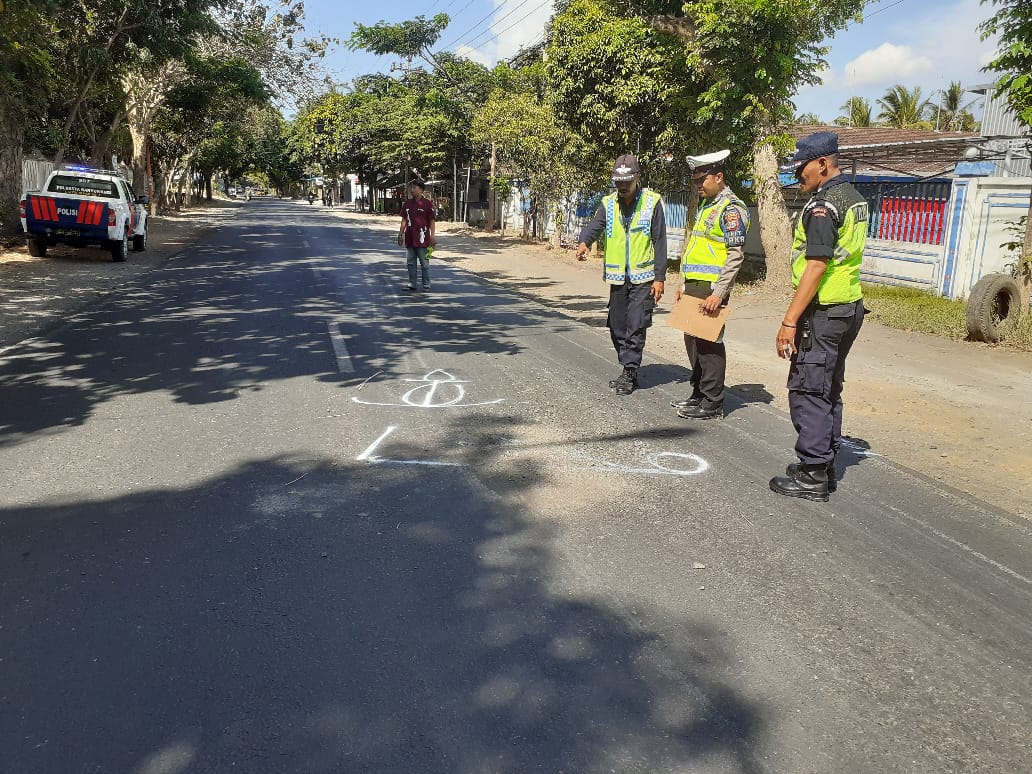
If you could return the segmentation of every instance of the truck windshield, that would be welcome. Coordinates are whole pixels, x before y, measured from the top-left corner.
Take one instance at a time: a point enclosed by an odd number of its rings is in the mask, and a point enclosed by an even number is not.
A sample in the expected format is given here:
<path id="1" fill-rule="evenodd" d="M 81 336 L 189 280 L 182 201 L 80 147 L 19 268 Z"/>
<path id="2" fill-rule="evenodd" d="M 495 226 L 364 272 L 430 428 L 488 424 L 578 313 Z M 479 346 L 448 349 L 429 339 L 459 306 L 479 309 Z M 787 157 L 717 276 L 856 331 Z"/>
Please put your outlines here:
<path id="1" fill-rule="evenodd" d="M 50 181 L 47 187 L 48 192 L 78 196 L 98 197 L 115 199 L 119 198 L 118 189 L 113 181 L 69 175 L 55 175 Z"/>

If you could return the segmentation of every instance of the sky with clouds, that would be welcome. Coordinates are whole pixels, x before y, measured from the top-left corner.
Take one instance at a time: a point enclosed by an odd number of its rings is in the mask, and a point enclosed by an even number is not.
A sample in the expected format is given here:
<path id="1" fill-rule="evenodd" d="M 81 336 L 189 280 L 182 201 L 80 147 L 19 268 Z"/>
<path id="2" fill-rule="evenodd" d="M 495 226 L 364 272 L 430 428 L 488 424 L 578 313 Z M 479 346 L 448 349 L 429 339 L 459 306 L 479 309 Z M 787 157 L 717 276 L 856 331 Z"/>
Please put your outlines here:
<path id="1" fill-rule="evenodd" d="M 839 108 L 851 95 L 869 98 L 877 113 L 876 99 L 897 82 L 909 87 L 920 86 L 927 96 L 957 80 L 968 87 L 992 80 L 981 69 L 996 50 L 992 41 L 981 42 L 977 27 L 992 11 L 978 0 L 875 0 L 868 4 L 864 24 L 852 24 L 826 43 L 831 47 L 822 85 L 803 88 L 795 99 L 797 113 L 811 112 L 829 121 L 841 113 Z M 357 0 L 306 0 L 308 30 L 344 40 L 353 33 L 355 22 L 370 25 L 380 21 L 395 22 L 445 12 L 452 18 L 438 45 L 489 66 L 516 53 L 521 46 L 538 42 L 553 11 L 553 0 L 395 0 L 382 4 Z M 345 83 L 362 74 L 387 71 L 396 60 L 348 50 L 340 45 L 327 57 L 326 66 L 334 80 Z M 979 116 L 981 107 L 975 102 L 974 110 Z"/>

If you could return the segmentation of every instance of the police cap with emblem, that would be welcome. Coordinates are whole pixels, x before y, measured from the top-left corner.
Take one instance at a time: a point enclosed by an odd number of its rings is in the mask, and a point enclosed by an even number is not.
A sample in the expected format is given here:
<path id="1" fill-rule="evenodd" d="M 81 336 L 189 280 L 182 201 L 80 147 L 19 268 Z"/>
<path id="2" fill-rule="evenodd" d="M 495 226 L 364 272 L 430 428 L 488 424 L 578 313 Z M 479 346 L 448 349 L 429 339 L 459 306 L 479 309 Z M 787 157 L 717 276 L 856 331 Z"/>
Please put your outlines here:
<path id="1" fill-rule="evenodd" d="M 693 179 L 698 180 L 703 178 L 709 174 L 724 171 L 727 159 L 730 155 L 730 150 L 725 149 L 716 152 L 695 156 L 687 156 L 686 158 L 692 169 L 692 175 Z"/>
<path id="2" fill-rule="evenodd" d="M 637 158 L 632 154 L 623 154 L 617 158 L 612 176 L 612 180 L 616 182 L 633 180 L 640 172 L 640 167 Z"/>
<path id="3" fill-rule="evenodd" d="M 797 172 L 805 163 L 818 158 L 834 155 L 838 152 L 838 136 L 834 132 L 826 131 L 818 131 L 800 139 L 796 143 L 795 153 L 787 159 L 785 163 L 779 167 L 781 172 L 792 173 Z"/>

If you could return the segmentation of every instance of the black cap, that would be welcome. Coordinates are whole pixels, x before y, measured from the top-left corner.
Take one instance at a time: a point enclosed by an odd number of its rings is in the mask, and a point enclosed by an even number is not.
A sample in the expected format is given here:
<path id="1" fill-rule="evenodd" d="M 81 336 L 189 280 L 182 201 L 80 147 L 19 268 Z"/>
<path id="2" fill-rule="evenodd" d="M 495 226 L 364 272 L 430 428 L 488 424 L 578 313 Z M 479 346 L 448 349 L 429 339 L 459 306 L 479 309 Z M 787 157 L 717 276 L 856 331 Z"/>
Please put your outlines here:
<path id="1" fill-rule="evenodd" d="M 640 167 L 637 158 L 632 154 L 623 154 L 617 158 L 614 167 L 612 178 L 615 181 L 627 181 L 631 180 L 640 173 Z"/>
<path id="2" fill-rule="evenodd" d="M 780 172 L 794 172 L 807 162 L 817 158 L 838 154 L 838 137 L 834 132 L 826 131 L 819 131 L 797 140 L 795 153 L 780 167 Z"/>

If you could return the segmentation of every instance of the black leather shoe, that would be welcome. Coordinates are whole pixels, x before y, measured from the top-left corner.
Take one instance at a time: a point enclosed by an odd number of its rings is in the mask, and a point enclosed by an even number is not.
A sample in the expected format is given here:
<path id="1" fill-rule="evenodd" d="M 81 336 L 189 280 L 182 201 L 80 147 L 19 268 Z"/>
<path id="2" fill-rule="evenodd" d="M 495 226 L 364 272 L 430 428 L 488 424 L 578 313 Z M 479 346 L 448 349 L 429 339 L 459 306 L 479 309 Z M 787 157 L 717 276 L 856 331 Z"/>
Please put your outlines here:
<path id="1" fill-rule="evenodd" d="M 724 414 L 722 405 L 714 407 L 706 407 L 700 403 L 689 407 L 678 410 L 677 416 L 686 419 L 706 419 L 723 418 Z"/>
<path id="2" fill-rule="evenodd" d="M 625 368 L 624 374 L 616 380 L 615 391 L 617 395 L 629 395 L 637 388 L 637 382 L 636 369 L 630 368 Z"/>
<path id="3" fill-rule="evenodd" d="M 837 472 L 834 460 L 827 463 L 828 492 L 835 492 L 837 489 Z M 786 468 L 786 476 L 793 477 L 802 470 L 802 463 L 797 462 L 789 464 Z"/>
<path id="4" fill-rule="evenodd" d="M 702 396 L 693 395 L 686 399 L 671 401 L 670 404 L 673 408 L 682 409 L 689 408 L 700 405 L 703 399 Z"/>
<path id="5" fill-rule="evenodd" d="M 815 467 L 801 465 L 797 472 L 793 475 L 772 478 L 769 483 L 770 489 L 776 493 L 786 496 L 806 499 L 814 501 L 825 502 L 829 501 L 829 487 L 826 466 Z"/>

